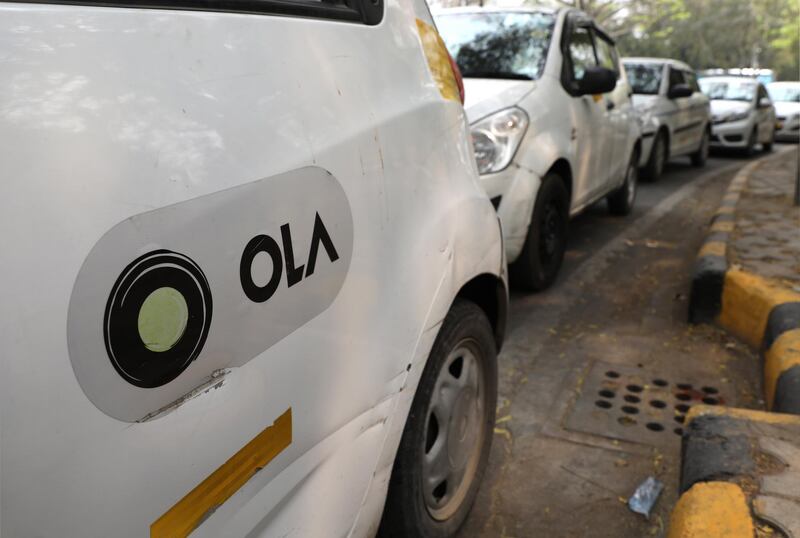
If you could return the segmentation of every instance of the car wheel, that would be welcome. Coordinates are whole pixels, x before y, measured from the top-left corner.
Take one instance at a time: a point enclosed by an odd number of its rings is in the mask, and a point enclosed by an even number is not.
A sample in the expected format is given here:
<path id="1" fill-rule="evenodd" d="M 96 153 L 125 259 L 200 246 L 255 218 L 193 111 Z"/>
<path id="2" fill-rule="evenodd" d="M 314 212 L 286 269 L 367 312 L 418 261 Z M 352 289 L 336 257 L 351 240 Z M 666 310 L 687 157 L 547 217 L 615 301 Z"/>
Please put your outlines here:
<path id="1" fill-rule="evenodd" d="M 485 313 L 472 302 L 457 299 L 445 318 L 425 367 L 409 413 L 392 472 L 387 499 L 378 535 L 384 538 L 416 537 L 423 538 L 444 538 L 453 536 L 465 519 L 474 500 L 487 463 L 493 435 L 497 394 L 497 371 L 496 348 L 491 327 Z"/>
<path id="2" fill-rule="evenodd" d="M 691 160 L 692 164 L 696 167 L 705 167 L 709 153 L 709 143 L 710 143 L 708 130 L 703 133 L 700 145 L 696 151 L 690 155 Z"/>
<path id="3" fill-rule="evenodd" d="M 651 151 L 650 156 L 643 170 L 643 177 L 649 181 L 654 182 L 661 177 L 667 158 L 667 154 L 668 150 L 666 137 L 661 130 L 656 135 Z"/>
<path id="4" fill-rule="evenodd" d="M 747 145 L 744 151 L 746 156 L 752 156 L 755 150 L 755 146 L 757 142 L 757 129 L 754 127 L 748 139 Z"/>
<path id="5" fill-rule="evenodd" d="M 513 283 L 524 290 L 533 291 L 543 290 L 551 285 L 557 276 L 562 263 L 566 247 L 569 217 L 569 195 L 561 177 L 553 172 L 545 176 L 538 193 L 531 221 L 522 251 L 516 261 L 510 265 L 510 275 Z"/>
<path id="6" fill-rule="evenodd" d="M 610 194 L 607 199 L 609 210 L 612 214 L 624 216 L 629 214 L 633 208 L 637 191 L 638 183 L 638 169 L 636 165 L 639 156 L 634 151 L 626 171 L 625 181 L 622 186 Z"/>

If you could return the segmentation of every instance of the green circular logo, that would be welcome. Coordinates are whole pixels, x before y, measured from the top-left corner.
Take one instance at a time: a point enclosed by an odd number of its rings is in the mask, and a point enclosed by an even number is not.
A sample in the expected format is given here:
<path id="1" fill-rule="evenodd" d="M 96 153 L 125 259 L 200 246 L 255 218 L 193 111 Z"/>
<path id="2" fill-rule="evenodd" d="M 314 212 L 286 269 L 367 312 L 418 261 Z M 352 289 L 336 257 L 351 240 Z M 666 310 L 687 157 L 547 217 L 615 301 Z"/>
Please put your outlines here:
<path id="1" fill-rule="evenodd" d="M 189 311 L 186 300 L 179 291 L 171 287 L 160 287 L 149 294 L 144 301 L 139 311 L 138 318 L 138 332 L 141 339 L 146 348 L 154 352 L 164 352 L 169 350 L 178 343 L 185 331 L 188 323 Z"/>

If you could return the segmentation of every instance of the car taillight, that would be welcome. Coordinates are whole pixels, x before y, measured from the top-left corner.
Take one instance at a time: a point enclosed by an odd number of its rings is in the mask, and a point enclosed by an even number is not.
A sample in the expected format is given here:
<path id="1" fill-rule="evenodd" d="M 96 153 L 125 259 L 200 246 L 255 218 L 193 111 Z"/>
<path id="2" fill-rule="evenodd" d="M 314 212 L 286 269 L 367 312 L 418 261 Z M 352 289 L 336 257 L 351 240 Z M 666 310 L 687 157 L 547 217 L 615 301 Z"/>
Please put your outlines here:
<path id="1" fill-rule="evenodd" d="M 463 106 L 465 100 L 465 91 L 464 86 L 463 79 L 462 75 L 458 66 L 450 54 L 448 53 L 449 62 L 458 87 L 459 94 L 460 100 Z"/>

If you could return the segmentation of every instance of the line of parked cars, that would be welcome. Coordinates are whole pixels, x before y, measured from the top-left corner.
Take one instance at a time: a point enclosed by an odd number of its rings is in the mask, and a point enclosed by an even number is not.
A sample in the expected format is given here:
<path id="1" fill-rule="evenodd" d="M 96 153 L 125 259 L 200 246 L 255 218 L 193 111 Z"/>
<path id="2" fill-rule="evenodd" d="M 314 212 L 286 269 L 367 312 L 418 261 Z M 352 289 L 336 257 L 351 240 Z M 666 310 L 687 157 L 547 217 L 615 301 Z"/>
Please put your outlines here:
<path id="1" fill-rule="evenodd" d="M 763 117 L 761 87 L 748 94 L 739 81 L 696 81 L 687 65 L 670 60 L 620 59 L 613 40 L 585 14 L 571 9 L 457 10 L 431 14 L 424 0 L 262 1 L 148 0 L 44 0 L 36 4 L 0 2 L 0 130 L 5 192 L 0 213 L 3 291 L 0 309 L 2 442 L 0 534 L 8 538 L 353 536 L 444 538 L 455 535 L 474 501 L 491 447 L 497 394 L 497 361 L 509 310 L 507 265 L 520 287 L 538 291 L 553 283 L 563 259 L 570 217 L 603 198 L 616 216 L 633 211 L 640 168 L 654 180 L 670 156 L 687 155 L 701 167 L 712 143 L 734 143 L 733 126 L 766 146 L 775 134 Z M 796 132 L 797 114 L 786 112 L 779 132 Z M 745 104 L 716 110 L 714 100 L 739 101 Z"/>

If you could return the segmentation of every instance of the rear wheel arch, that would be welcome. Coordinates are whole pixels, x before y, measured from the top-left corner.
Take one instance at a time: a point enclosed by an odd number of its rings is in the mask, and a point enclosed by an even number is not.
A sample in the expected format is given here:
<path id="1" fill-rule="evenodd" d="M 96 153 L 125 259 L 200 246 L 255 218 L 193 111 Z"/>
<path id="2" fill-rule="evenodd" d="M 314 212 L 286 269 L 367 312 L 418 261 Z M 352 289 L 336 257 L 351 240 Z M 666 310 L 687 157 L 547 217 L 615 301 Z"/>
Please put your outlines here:
<path id="1" fill-rule="evenodd" d="M 498 353 L 501 348 L 505 332 L 509 307 L 506 287 L 502 279 L 493 274 L 485 273 L 473 278 L 462 286 L 455 297 L 467 300 L 477 305 L 486 315 L 492 328 Z"/>

